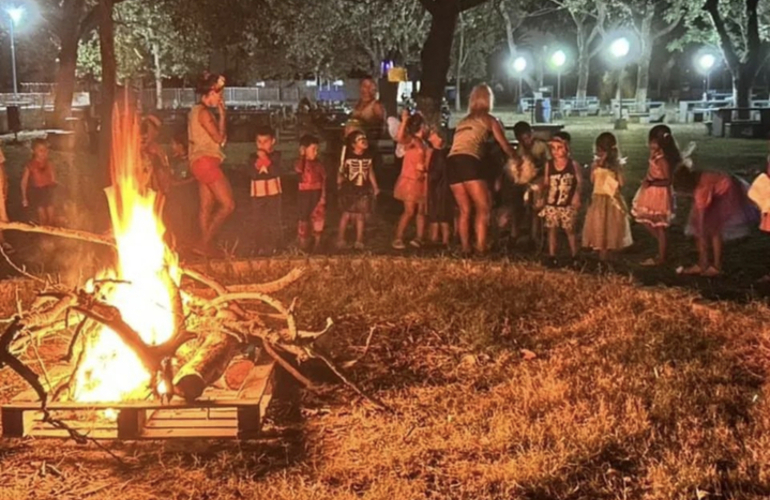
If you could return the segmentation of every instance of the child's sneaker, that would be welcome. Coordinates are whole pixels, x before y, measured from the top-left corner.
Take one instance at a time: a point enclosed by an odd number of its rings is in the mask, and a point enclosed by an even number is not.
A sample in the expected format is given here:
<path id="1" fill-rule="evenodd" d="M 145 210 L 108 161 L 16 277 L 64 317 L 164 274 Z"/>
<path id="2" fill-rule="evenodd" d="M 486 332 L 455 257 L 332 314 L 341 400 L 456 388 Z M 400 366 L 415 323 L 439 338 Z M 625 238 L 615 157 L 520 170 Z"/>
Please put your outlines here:
<path id="1" fill-rule="evenodd" d="M 422 242 L 419 240 L 414 239 L 416 240 L 410 240 L 410 246 L 411 246 L 418 249 L 422 247 Z"/>
<path id="2" fill-rule="evenodd" d="M 353 246 L 354 249 L 357 250 L 364 250 L 365 248 L 365 247 L 364 243 L 360 242 L 355 242 Z"/>
<path id="3" fill-rule="evenodd" d="M 398 239 L 393 241 L 391 245 L 394 249 L 399 250 L 403 250 L 407 247 L 406 246 L 403 241 L 404 240 Z"/>

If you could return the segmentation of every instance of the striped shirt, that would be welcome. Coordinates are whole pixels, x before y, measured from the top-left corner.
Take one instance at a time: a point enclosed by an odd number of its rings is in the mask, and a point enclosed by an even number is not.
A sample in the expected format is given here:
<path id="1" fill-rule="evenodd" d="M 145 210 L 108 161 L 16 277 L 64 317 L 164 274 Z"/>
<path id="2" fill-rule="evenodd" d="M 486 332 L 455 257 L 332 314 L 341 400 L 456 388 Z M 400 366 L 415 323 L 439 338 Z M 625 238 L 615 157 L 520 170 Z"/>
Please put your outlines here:
<path id="1" fill-rule="evenodd" d="M 251 179 L 250 196 L 256 198 L 279 195 L 282 193 L 282 188 L 280 174 L 280 169 L 281 161 L 279 152 L 272 152 L 268 158 L 259 158 L 256 154 L 252 155 L 249 162 Z"/>

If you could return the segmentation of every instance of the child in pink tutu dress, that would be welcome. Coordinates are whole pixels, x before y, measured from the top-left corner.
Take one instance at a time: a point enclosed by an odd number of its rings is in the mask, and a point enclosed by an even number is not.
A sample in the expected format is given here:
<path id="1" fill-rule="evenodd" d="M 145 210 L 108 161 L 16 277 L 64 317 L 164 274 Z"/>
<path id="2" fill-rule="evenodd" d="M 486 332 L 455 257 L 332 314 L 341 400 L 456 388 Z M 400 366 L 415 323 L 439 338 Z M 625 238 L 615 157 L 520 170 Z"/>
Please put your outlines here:
<path id="1" fill-rule="evenodd" d="M 674 175 L 674 186 L 677 193 L 693 197 L 693 205 L 686 230 L 686 234 L 696 236 L 699 258 L 699 263 L 684 270 L 684 274 L 699 274 L 710 277 L 720 275 L 722 266 L 722 249 L 723 241 L 741 238 L 749 234 L 751 226 L 757 223 L 758 214 L 747 195 L 748 185 L 739 178 L 722 172 L 708 171 L 695 171 L 684 165 L 678 167 Z M 709 261 L 709 245 L 713 252 L 713 260 Z"/>
<path id="2" fill-rule="evenodd" d="M 637 222 L 641 224 L 656 238 L 658 245 L 658 254 L 656 258 L 643 261 L 641 265 L 659 265 L 665 262 L 667 250 L 667 230 L 674 216 L 675 208 L 673 191 L 671 185 L 671 178 L 672 172 L 682 161 L 681 155 L 668 126 L 664 125 L 657 125 L 650 130 L 648 141 L 650 156 L 647 174 L 635 196 L 632 203 L 632 214 Z"/>
<path id="3" fill-rule="evenodd" d="M 427 130 L 423 117 L 419 114 L 410 115 L 408 110 L 403 110 L 402 119 L 396 138 L 397 142 L 404 146 L 404 152 L 402 169 L 394 188 L 394 197 L 404 203 L 404 210 L 397 225 L 395 237 L 391 247 L 400 250 L 405 249 L 404 234 L 412 219 L 416 219 L 416 237 L 409 244 L 416 248 L 420 248 L 423 243 L 426 223 L 427 175 L 427 169 L 429 162 L 430 149 L 425 141 Z"/>
<path id="4" fill-rule="evenodd" d="M 766 213 L 762 213 L 760 223 L 759 229 L 764 232 L 770 232 L 770 212 Z M 770 175 L 770 154 L 767 159 L 765 174 Z M 770 275 L 767 275 L 768 281 L 770 281 Z"/>

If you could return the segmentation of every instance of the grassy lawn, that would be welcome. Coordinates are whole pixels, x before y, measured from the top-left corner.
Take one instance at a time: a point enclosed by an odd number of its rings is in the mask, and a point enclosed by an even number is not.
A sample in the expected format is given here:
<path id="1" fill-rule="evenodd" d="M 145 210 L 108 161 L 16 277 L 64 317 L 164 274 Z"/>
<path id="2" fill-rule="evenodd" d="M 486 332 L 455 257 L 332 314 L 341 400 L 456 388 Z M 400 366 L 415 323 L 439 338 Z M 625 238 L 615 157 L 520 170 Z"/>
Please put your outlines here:
<path id="1" fill-rule="evenodd" d="M 371 258 L 317 263 L 300 283 L 281 295 L 285 300 L 299 296 L 299 325 L 318 326 L 329 316 L 337 322 L 327 348 L 337 360 L 359 357 L 371 326 L 377 327 L 370 351 L 348 374 L 395 409 L 393 414 L 375 412 L 339 385 L 321 397 L 298 393 L 288 382 L 280 386 L 264 441 L 235 445 L 215 442 L 114 444 L 111 449 L 125 460 L 124 467 L 91 446 L 32 441 L 0 442 L 0 498 L 226 499 L 235 498 L 316 499 L 661 499 L 758 499 L 770 496 L 770 409 L 765 388 L 770 342 L 766 327 L 770 311 L 760 305 L 704 304 L 693 294 L 675 290 L 642 290 L 630 278 L 590 276 L 527 265 L 469 264 L 444 259 L 418 260 Z M 7 370 L 0 372 L 0 399 L 22 386 Z M 259 277 L 271 280 L 295 264 L 275 261 Z M 315 365 L 301 368 L 315 379 L 332 379 Z M 41 474 L 43 462 L 55 466 L 59 474 Z M 250 281 L 254 277 L 238 275 L 225 279 Z"/>

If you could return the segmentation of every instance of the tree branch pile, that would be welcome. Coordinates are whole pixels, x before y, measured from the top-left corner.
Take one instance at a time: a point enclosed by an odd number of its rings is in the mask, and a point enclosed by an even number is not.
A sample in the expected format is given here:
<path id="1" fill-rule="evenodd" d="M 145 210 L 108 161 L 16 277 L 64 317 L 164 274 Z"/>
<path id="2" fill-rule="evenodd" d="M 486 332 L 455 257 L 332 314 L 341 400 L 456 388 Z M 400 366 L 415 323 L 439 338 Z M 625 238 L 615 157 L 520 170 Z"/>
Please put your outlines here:
<path id="1" fill-rule="evenodd" d="M 256 345 L 308 389 L 315 390 L 316 386 L 298 371 L 286 357 L 292 358 L 298 363 L 311 359 L 321 360 L 346 384 L 379 409 L 388 409 L 385 404 L 370 396 L 344 375 L 342 370 L 316 346 L 316 342 L 329 332 L 333 323 L 330 318 L 321 331 L 299 330 L 295 316 L 296 300 L 287 306 L 272 295 L 298 281 L 304 275 L 304 269 L 294 269 L 281 279 L 267 283 L 227 286 L 198 271 L 181 267 L 182 280 L 179 286 L 168 277 L 167 283 L 175 296 L 172 301 L 176 327 L 172 338 L 163 344 L 148 345 L 122 317 L 120 312 L 108 299 L 112 290 L 131 283 L 108 280 L 93 283 L 84 289 L 73 289 L 42 281 L 38 298 L 27 311 L 21 310 L 7 321 L 8 326 L 0 336 L 0 368 L 7 366 L 20 375 L 36 392 L 44 412 L 52 401 L 72 399 L 76 374 L 88 345 L 87 339 L 106 327 L 118 335 L 125 345 L 135 353 L 152 376 L 147 396 L 167 401 L 176 396 L 191 400 L 198 398 L 205 388 L 220 379 L 233 356 Z M 20 359 L 32 343 L 36 345 L 52 335 L 69 336 L 69 347 L 63 359 L 71 368 L 71 375 L 56 384 L 44 380 Z M 79 231 L 14 223 L 0 223 L 0 230 L 28 231 L 75 239 L 114 247 L 114 242 L 108 238 Z M 174 390 L 158 390 L 159 386 Z"/>

